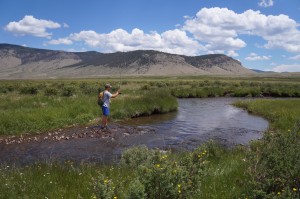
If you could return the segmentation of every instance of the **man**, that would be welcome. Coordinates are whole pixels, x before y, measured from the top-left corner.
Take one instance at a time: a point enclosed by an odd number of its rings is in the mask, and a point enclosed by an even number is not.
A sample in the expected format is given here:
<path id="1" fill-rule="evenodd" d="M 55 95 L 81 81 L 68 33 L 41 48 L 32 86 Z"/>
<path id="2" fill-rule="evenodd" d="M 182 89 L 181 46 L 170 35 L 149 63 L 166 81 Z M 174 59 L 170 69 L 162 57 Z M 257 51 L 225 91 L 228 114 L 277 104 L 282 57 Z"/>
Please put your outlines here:
<path id="1" fill-rule="evenodd" d="M 117 97 L 120 93 L 120 90 L 113 94 L 110 93 L 111 86 L 110 84 L 106 84 L 105 87 L 105 92 L 104 90 L 103 95 L 102 102 L 103 100 L 102 111 L 103 114 L 102 119 L 102 124 L 101 129 L 107 129 L 108 117 L 110 113 L 110 99 L 113 98 Z"/>

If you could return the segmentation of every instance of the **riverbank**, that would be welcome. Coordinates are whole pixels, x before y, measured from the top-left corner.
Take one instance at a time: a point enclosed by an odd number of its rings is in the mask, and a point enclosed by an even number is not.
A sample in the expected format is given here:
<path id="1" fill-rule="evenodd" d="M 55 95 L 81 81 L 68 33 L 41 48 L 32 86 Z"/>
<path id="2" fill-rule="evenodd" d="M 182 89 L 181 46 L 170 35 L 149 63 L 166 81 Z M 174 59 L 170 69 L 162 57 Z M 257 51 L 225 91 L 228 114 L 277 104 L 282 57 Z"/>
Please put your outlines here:
<path id="1" fill-rule="evenodd" d="M 114 163 L 118 164 L 122 152 L 130 147 L 143 145 L 152 148 L 163 150 L 168 150 L 174 152 L 190 151 L 194 150 L 199 146 L 213 140 L 226 148 L 232 148 L 238 145 L 249 146 L 249 141 L 260 139 L 263 133 L 268 127 L 268 122 L 262 118 L 250 115 L 245 111 L 230 105 L 240 99 L 232 98 L 214 98 L 212 99 L 178 99 L 179 107 L 177 112 L 166 114 L 160 114 L 123 121 L 118 124 L 109 124 L 109 130 L 100 129 L 100 125 L 84 126 L 74 126 L 38 134 L 30 134 L 18 136 L 8 136 L 0 137 L 0 163 L 7 163 L 19 165 L 29 165 L 35 162 L 46 162 L 52 159 L 61 162 L 71 160 L 76 163 L 94 163 L 109 164 Z"/>
<path id="2" fill-rule="evenodd" d="M 115 166 L 91 164 L 74 164 L 73 162 L 57 163 L 51 160 L 43 163 L 34 163 L 30 166 L 20 167 L 8 164 L 0 166 L 0 198 L 16 198 L 20 197 L 37 198 L 105 198 L 103 194 L 110 198 L 124 198 L 135 195 L 146 198 L 153 196 L 153 198 L 167 198 L 162 193 L 175 198 L 289 198 L 299 198 L 299 180 L 300 166 L 299 125 L 297 121 L 300 117 L 299 112 L 299 100 L 257 100 L 237 104 L 253 113 L 264 116 L 271 122 L 271 129 L 265 133 L 263 140 L 252 143 L 250 149 L 239 147 L 231 149 L 225 149 L 213 143 L 209 143 L 192 152 L 182 153 L 171 153 L 170 151 L 150 150 L 143 148 L 135 148 L 125 152 L 122 163 Z M 156 82 L 157 80 L 129 80 L 122 85 L 129 96 L 136 96 L 135 93 L 149 92 L 148 98 L 152 99 L 152 91 L 159 88 L 168 90 L 164 85 Z M 16 99 L 8 97 L 11 102 L 22 111 L 26 110 L 26 100 L 19 104 L 15 101 L 24 100 L 26 96 L 30 98 L 28 101 L 45 94 L 44 90 L 48 86 L 42 85 L 37 94 L 21 94 L 17 89 L 1 95 L 1 110 L 8 111 L 14 106 L 7 106 L 6 101 L 7 95 L 14 95 Z M 266 83 L 273 88 L 280 87 L 281 80 L 272 79 L 248 80 L 241 79 L 235 80 L 228 79 L 220 81 L 229 84 L 240 82 L 238 88 L 243 89 L 241 82 L 260 82 L 263 87 Z M 297 92 L 299 84 L 298 80 L 284 80 L 283 91 L 286 85 Z M 206 79 L 177 81 L 185 88 L 190 89 L 195 81 L 205 83 Z M 39 108 L 46 105 L 33 101 L 28 104 L 26 114 L 30 115 L 30 109 L 35 106 Z M 215 87 L 221 82 L 209 79 L 208 86 Z M 59 89 L 57 94 L 49 98 L 58 99 L 62 97 Z M 87 98 L 94 104 L 94 94 L 90 94 Z M 77 99 L 75 94 L 69 97 L 63 99 Z M 160 80 L 157 82 L 173 82 L 173 80 Z M 83 124 L 88 123 L 90 119 L 85 117 Z M 74 118 L 71 113 L 64 118 Z M 10 112 L 10 119 L 14 117 L 14 112 Z M 80 85 L 76 81 L 71 84 Z M 13 126 L 6 125 L 5 128 L 10 128 Z M 144 88 L 141 84 L 149 85 Z M 81 103 L 88 103 L 84 99 Z M 149 84 L 155 81 L 154 86 Z M 70 85 L 71 81 L 63 87 Z M 137 110 L 131 110 L 133 114 Z M 58 115 L 60 119 L 64 115 Z"/>
<path id="3" fill-rule="evenodd" d="M 113 197 L 123 198 L 135 190 L 139 193 L 144 194 L 154 190 L 160 186 L 166 194 L 170 191 L 176 193 L 174 198 L 180 198 L 181 193 L 192 198 L 254 198 L 258 197 L 285 198 L 299 198 L 298 178 L 299 170 L 299 144 L 298 140 L 299 130 L 297 120 L 300 116 L 299 109 L 300 100 L 253 100 L 237 104 L 256 114 L 263 114 L 271 123 L 271 128 L 265 135 L 262 141 L 254 142 L 251 146 L 251 150 L 241 147 L 226 150 L 212 143 L 203 146 L 194 152 L 175 154 L 167 152 L 158 151 L 155 161 L 147 158 L 154 151 L 137 148 L 128 151 L 124 161 L 131 164 L 139 165 L 138 170 L 123 164 L 112 166 L 106 166 L 87 164 L 76 164 L 68 162 L 58 164 L 50 160 L 46 163 L 37 163 L 31 166 L 21 167 L 15 167 L 11 165 L 2 165 L 0 175 L 1 180 L 0 189 L 0 197 L 5 198 L 12 198 L 21 196 L 57 198 L 59 197 L 72 198 L 80 196 L 84 198 L 96 197 L 101 199 L 103 191 L 115 187 L 110 193 Z M 172 173 L 178 171 L 179 176 L 188 170 L 181 170 L 187 167 L 183 163 L 191 166 L 195 164 L 201 165 L 200 172 L 197 176 L 200 184 L 189 185 L 189 178 L 177 178 Z M 150 171 L 146 181 L 140 181 L 146 177 L 141 176 L 145 169 Z M 162 181 L 151 181 L 160 176 Z M 289 113 L 289 119 L 285 116 Z M 175 186 L 170 186 L 171 182 Z M 277 181 L 279 176 L 281 180 Z"/>

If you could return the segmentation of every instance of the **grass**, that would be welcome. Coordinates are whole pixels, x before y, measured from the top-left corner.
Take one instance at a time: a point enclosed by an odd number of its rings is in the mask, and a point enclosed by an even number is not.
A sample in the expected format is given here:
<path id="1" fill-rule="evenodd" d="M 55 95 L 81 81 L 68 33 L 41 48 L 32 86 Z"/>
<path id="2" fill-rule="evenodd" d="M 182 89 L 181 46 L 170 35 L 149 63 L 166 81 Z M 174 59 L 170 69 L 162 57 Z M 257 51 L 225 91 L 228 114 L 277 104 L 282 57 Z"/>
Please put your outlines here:
<path id="1" fill-rule="evenodd" d="M 43 132 L 72 125 L 84 125 L 101 116 L 101 111 L 96 103 L 97 94 L 103 85 L 108 82 L 115 86 L 114 90 L 121 87 L 123 94 L 113 100 L 111 119 L 117 120 L 141 116 L 168 112 L 176 110 L 178 105 L 174 97 L 221 97 L 225 96 L 238 97 L 255 97 L 264 96 L 287 97 L 300 97 L 300 81 L 298 77 L 263 77 L 259 78 L 255 77 L 248 78 L 236 77 L 209 77 L 201 76 L 199 77 L 154 77 L 136 78 L 128 77 L 122 80 L 111 78 L 97 80 L 95 79 L 53 80 L 20 80 L 12 81 L 4 80 L 0 81 L 0 135 L 18 135 L 24 133 L 30 133 Z"/>
<path id="2" fill-rule="evenodd" d="M 269 131 L 265 133 L 263 139 L 252 144 L 252 149 L 249 155 L 249 172 L 252 178 L 251 180 L 249 192 L 253 198 L 300 198 L 300 141 L 300 99 L 289 100 L 259 100 L 244 102 L 239 102 L 235 105 L 242 107 L 255 114 L 261 115 L 267 118 L 271 123 Z"/>
<path id="3" fill-rule="evenodd" d="M 133 148 L 124 153 L 123 160 L 120 164 L 112 166 L 98 165 L 75 165 L 69 162 L 63 164 L 53 163 L 41 164 L 37 163 L 29 166 L 17 167 L 10 165 L 0 165 L 0 198 L 115 198 L 231 198 L 299 198 L 300 186 L 300 120 L 300 99 L 258 99 L 237 102 L 236 106 L 247 109 L 250 113 L 266 117 L 270 122 L 270 128 L 265 134 L 262 140 L 253 142 L 250 148 L 238 147 L 231 149 L 225 149 L 213 143 L 209 143 L 200 147 L 194 151 L 174 154 L 167 152 L 167 157 L 159 151 L 155 151 L 143 148 Z M 92 119 L 100 115 L 99 109 L 96 104 L 96 95 L 101 82 L 109 82 L 114 85 L 119 85 L 118 79 L 109 79 L 101 81 L 92 80 L 24 81 L 0 81 L 0 111 L 0 133 L 5 134 L 19 134 L 25 132 L 45 131 L 54 128 L 59 128 L 73 124 L 86 124 Z M 120 97 L 112 101 L 112 119 L 121 119 L 171 111 L 176 110 L 177 104 L 175 97 L 257 96 L 261 95 L 270 96 L 293 97 L 299 96 L 299 78 L 260 77 L 246 78 L 237 77 L 233 78 L 226 77 L 214 78 L 203 77 L 175 78 L 147 78 L 140 79 L 128 78 L 120 82 L 123 93 Z"/>

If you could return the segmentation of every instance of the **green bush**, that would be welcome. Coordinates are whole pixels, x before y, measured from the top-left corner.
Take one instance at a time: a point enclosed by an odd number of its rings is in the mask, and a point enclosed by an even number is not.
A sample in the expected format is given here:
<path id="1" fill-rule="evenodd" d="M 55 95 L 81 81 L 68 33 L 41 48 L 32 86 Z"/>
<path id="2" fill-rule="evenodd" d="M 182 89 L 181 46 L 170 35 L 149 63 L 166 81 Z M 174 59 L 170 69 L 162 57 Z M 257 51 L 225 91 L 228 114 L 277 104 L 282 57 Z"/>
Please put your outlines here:
<path id="1" fill-rule="evenodd" d="M 144 194 L 146 194 L 148 198 L 168 199 L 185 198 L 189 198 L 199 193 L 200 191 L 200 183 L 203 175 L 208 154 L 207 150 L 203 147 L 198 149 L 193 152 L 183 154 L 179 161 L 174 160 L 170 155 L 170 153 L 157 150 L 150 150 L 145 147 L 135 147 L 127 150 L 122 154 L 121 165 L 125 167 L 132 168 L 137 171 L 136 179 L 138 183 L 135 183 L 139 186 L 138 190 L 138 194 L 143 194 L 142 190 L 144 189 Z"/>
<path id="2" fill-rule="evenodd" d="M 254 185 L 253 194 L 256 198 L 268 198 L 283 197 L 285 194 L 292 193 L 291 198 L 299 198 L 300 186 L 300 142 L 299 144 L 300 136 L 300 122 L 299 120 L 297 129 L 292 131 L 290 130 L 284 133 L 268 133 L 264 138 L 260 146 L 252 147 L 253 151 L 251 159 L 252 163 L 251 171 L 254 178 L 253 185 Z"/>
<path id="3" fill-rule="evenodd" d="M 130 182 L 129 186 L 129 190 L 127 196 L 124 198 L 129 199 L 143 199 L 148 198 L 145 196 L 147 196 L 145 192 L 145 188 L 143 184 L 137 179 L 136 179 L 131 182 Z"/>
<path id="4" fill-rule="evenodd" d="M 104 177 L 104 176 L 100 174 L 97 178 L 93 180 L 92 184 L 95 194 L 97 198 L 106 199 L 113 199 L 115 195 L 115 189 L 114 184 L 112 180 Z"/>
<path id="5" fill-rule="evenodd" d="M 20 90 L 20 94 L 25 94 L 36 95 L 38 92 L 38 88 L 33 86 L 28 86 L 30 87 L 22 87 Z"/>
<path id="6" fill-rule="evenodd" d="M 62 96 L 69 97 L 75 95 L 76 89 L 77 88 L 73 87 L 69 86 L 70 87 L 64 87 L 62 91 Z"/>
<path id="7" fill-rule="evenodd" d="M 44 95 L 47 96 L 54 96 L 58 95 L 58 90 L 54 88 L 46 88 L 44 92 Z"/>

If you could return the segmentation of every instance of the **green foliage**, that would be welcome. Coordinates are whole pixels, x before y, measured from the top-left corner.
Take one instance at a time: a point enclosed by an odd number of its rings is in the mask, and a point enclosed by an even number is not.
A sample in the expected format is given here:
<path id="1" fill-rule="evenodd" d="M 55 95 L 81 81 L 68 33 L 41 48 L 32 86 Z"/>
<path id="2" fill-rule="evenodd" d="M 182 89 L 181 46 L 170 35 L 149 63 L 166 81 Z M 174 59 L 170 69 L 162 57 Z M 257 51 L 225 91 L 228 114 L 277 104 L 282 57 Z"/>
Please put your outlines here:
<path id="1" fill-rule="evenodd" d="M 260 100 L 239 102 L 235 105 L 248 109 L 247 110 L 256 114 L 262 115 L 269 119 L 271 122 L 270 130 L 266 133 L 261 141 L 254 142 L 251 146 L 252 150 L 249 156 L 249 170 L 252 177 L 250 196 L 256 198 L 299 198 L 300 178 L 299 174 L 300 172 L 300 119 L 299 121 L 300 115 L 300 100 Z"/>
<path id="2" fill-rule="evenodd" d="M 35 95 L 38 93 L 38 88 L 33 86 L 28 86 L 30 87 L 22 87 L 20 90 L 20 94 L 24 94 Z"/>
<path id="3" fill-rule="evenodd" d="M 207 152 L 205 148 L 200 148 L 191 153 L 184 154 L 179 161 L 170 157 L 170 153 L 157 150 L 150 150 L 144 147 L 138 147 L 129 149 L 123 153 L 121 163 L 125 167 L 136 169 L 137 171 L 136 181 L 140 182 L 140 190 L 144 189 L 148 198 L 168 199 L 169 198 L 187 198 L 197 194 L 200 190 L 200 186 L 201 178 L 204 172 L 204 165 L 206 164 Z"/>
<path id="4" fill-rule="evenodd" d="M 145 196 L 147 196 L 145 192 L 145 188 L 143 184 L 137 179 L 134 179 L 131 183 L 130 181 L 128 193 L 126 197 L 124 198 L 129 199 L 144 199 L 148 198 Z"/>
<path id="5" fill-rule="evenodd" d="M 98 178 L 93 180 L 93 187 L 95 194 L 97 198 L 106 199 L 112 199 L 115 195 L 115 188 L 112 180 L 104 177 L 103 175 L 99 175 Z"/>
<path id="6" fill-rule="evenodd" d="M 75 95 L 76 91 L 76 88 L 74 87 L 68 86 L 70 87 L 64 87 L 62 90 L 62 94 L 60 95 L 67 97 L 69 97 Z"/>
<path id="7" fill-rule="evenodd" d="M 58 95 L 58 90 L 54 88 L 46 88 L 44 92 L 44 95 L 47 96 L 54 96 Z"/>

